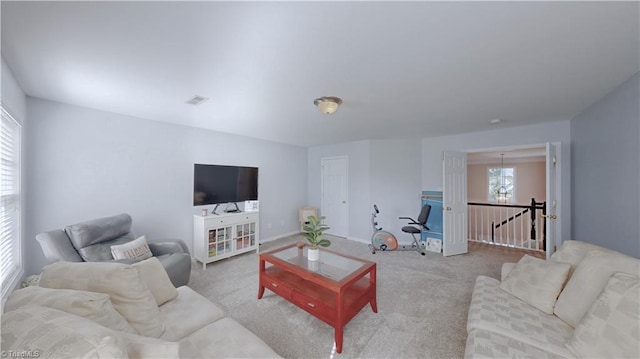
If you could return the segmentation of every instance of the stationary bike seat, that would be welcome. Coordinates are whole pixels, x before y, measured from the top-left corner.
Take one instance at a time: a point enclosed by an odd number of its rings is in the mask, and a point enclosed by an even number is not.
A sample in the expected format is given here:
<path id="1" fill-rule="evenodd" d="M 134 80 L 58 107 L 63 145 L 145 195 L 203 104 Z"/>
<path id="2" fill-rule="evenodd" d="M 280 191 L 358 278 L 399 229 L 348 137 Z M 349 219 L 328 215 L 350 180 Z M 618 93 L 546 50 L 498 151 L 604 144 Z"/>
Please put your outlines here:
<path id="1" fill-rule="evenodd" d="M 417 234 L 421 232 L 421 230 L 413 226 L 403 226 L 401 230 L 406 233 L 412 233 Z"/>

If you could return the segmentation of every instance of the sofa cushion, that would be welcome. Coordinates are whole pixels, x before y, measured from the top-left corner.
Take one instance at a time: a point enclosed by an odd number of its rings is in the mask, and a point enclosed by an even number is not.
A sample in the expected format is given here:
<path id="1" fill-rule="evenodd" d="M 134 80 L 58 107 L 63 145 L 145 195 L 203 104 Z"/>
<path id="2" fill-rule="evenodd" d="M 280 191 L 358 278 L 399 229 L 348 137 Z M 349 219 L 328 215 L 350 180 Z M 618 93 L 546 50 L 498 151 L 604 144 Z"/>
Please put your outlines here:
<path id="1" fill-rule="evenodd" d="M 139 261 L 153 257 L 148 244 L 145 235 L 139 237 L 132 241 L 123 244 L 113 245 L 110 246 L 111 253 L 114 259 L 118 260 L 125 259 L 131 259 Z"/>
<path id="2" fill-rule="evenodd" d="M 515 267 L 516 263 L 503 263 L 502 267 L 501 268 L 501 281 L 505 281 L 504 280 L 513 269 Z"/>
<path id="3" fill-rule="evenodd" d="M 176 289 L 172 283 L 166 271 L 160 262 L 155 256 L 142 261 L 132 264 L 132 266 L 138 268 L 142 279 L 153 295 L 158 306 L 162 305 L 168 301 L 174 299 L 178 294 Z"/>
<path id="4" fill-rule="evenodd" d="M 5 311 L 10 311 L 24 306 L 35 305 L 52 308 L 82 317 L 88 319 L 108 328 L 119 331 L 135 333 L 134 329 L 126 320 L 126 319 L 115 310 L 107 294 L 102 293 L 65 289 L 54 289 L 35 286 L 32 286 L 14 291 L 8 298 L 4 308 Z"/>
<path id="5" fill-rule="evenodd" d="M 165 325 L 166 329 L 161 338 L 166 340 L 175 341 L 179 340 L 207 325 L 224 317 L 224 313 L 220 308 L 210 301 L 187 286 L 177 288 L 178 294 L 175 299 L 168 302 L 159 307 L 161 320 Z"/>
<path id="6" fill-rule="evenodd" d="M 627 358 L 640 358 L 640 281 L 638 277 L 625 274 L 617 273 L 610 278 L 602 292 L 576 327 L 573 336 L 566 344 L 567 348 L 578 357 Z"/>
<path id="7" fill-rule="evenodd" d="M 105 261 L 113 259 L 110 247 L 114 244 L 126 243 L 136 238 L 130 233 L 132 221 L 131 217 L 127 214 L 121 214 L 119 215 L 97 219 L 68 226 L 64 229 L 71 242 L 84 261 Z"/>
<path id="8" fill-rule="evenodd" d="M 42 358 L 126 358 L 127 354 L 119 336 L 113 331 L 84 318 L 51 308 L 36 306 L 24 306 L 3 314 L 1 335 L 3 358 L 8 353 L 22 354 L 31 353 Z"/>
<path id="9" fill-rule="evenodd" d="M 164 326 L 160 318 L 160 313 L 156 302 L 152 294 L 142 280 L 138 269 L 130 265 L 110 262 L 84 262 L 80 263 L 58 262 L 44 267 L 41 275 L 40 286 L 50 288 L 83 290 L 108 294 L 114 307 L 134 328 L 139 334 L 152 337 L 160 337 L 164 331 Z"/>
<path id="10" fill-rule="evenodd" d="M 177 342 L 167 341 L 159 339 L 146 337 L 128 333 L 118 333 L 124 343 L 129 359 L 141 359 L 145 358 L 162 359 L 179 359 L 179 343 Z"/>
<path id="11" fill-rule="evenodd" d="M 560 318 L 573 327 L 577 325 L 594 302 L 605 286 L 610 277 L 616 272 L 621 272 L 633 275 L 640 273 L 640 260 L 615 252 L 605 252 L 598 250 L 589 252 L 576 268 L 559 297 L 553 312 Z"/>
<path id="12" fill-rule="evenodd" d="M 524 255 L 501 283 L 500 288 L 530 304 L 548 314 L 553 314 L 553 309 L 559 294 L 565 282 L 570 268 L 570 264 L 548 261 L 527 255 Z"/>
<path id="13" fill-rule="evenodd" d="M 570 354 L 567 350 L 566 355 L 559 355 L 555 353 L 549 352 L 523 342 L 515 340 L 509 337 L 485 330 L 481 329 L 473 329 L 468 333 L 464 357 L 467 359 L 473 359 L 517 358 L 556 359 L 569 357 Z"/>
<path id="14" fill-rule="evenodd" d="M 521 300 L 500 289 L 498 280 L 481 275 L 477 277 L 473 291 L 468 314 L 467 327 L 468 332 L 474 329 L 481 329 L 496 333 L 558 355 L 564 356 L 567 351 L 563 344 L 572 334 L 572 328 L 561 320 L 553 315 L 546 314 Z"/>
<path id="15" fill-rule="evenodd" d="M 257 336 L 234 320 L 229 318 L 223 318 L 204 327 L 180 341 L 180 358 L 280 358 L 280 356 L 275 352 Z"/>

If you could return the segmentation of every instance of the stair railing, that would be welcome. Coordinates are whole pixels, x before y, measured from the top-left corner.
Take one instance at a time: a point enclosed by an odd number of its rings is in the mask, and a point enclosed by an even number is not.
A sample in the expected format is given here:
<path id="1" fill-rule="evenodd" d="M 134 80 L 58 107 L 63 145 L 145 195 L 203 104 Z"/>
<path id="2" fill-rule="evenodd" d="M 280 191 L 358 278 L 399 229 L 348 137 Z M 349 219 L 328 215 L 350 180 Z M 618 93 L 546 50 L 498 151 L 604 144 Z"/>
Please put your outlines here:
<path id="1" fill-rule="evenodd" d="M 545 250 L 546 236 L 546 223 L 543 216 L 546 211 L 546 202 L 536 202 L 533 197 L 529 205 L 518 205 L 472 202 L 468 202 L 468 240 L 525 249 Z"/>

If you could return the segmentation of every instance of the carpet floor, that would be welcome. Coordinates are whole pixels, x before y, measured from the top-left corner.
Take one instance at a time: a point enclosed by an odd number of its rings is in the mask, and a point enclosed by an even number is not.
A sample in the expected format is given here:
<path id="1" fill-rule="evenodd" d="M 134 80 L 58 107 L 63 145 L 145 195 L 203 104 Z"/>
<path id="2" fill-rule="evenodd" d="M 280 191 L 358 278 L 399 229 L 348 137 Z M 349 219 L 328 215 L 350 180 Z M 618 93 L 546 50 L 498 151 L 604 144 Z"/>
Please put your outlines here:
<path id="1" fill-rule="evenodd" d="M 466 339 L 466 317 L 475 279 L 479 274 L 499 278 L 503 262 L 517 262 L 524 253 L 513 249 L 470 243 L 468 254 L 448 257 L 428 251 L 425 257 L 416 252 L 379 252 L 373 255 L 366 244 L 326 235 L 332 242 L 330 249 L 377 263 L 377 299 L 378 313 L 373 313 L 368 304 L 344 327 L 343 353 L 336 355 L 334 347 L 334 329 L 330 326 L 268 290 L 261 300 L 257 300 L 258 282 L 258 253 L 248 253 L 209 264 L 205 271 L 199 262 L 194 263 L 189 286 L 221 307 L 229 318 L 233 318 L 261 338 L 280 355 L 288 358 L 463 358 Z M 297 235 L 261 244 L 261 252 L 304 240 L 301 236 Z"/>

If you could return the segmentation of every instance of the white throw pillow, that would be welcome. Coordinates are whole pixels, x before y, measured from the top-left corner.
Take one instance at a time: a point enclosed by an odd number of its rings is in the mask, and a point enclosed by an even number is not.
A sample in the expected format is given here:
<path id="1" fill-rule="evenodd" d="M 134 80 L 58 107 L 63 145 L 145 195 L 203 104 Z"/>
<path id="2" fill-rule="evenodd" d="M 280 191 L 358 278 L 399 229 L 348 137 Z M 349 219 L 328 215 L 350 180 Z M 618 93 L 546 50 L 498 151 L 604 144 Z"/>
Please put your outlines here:
<path id="1" fill-rule="evenodd" d="M 32 352 L 32 357 L 49 358 L 127 358 L 127 353 L 121 338 L 113 331 L 87 319 L 51 308 L 36 306 L 25 306 L 2 314 L 1 340 L 3 357 L 7 354 L 11 353 L 24 355 Z"/>
<path id="2" fill-rule="evenodd" d="M 633 275 L 638 276 L 640 272 L 640 260 L 621 254 L 613 252 L 604 252 L 597 250 L 588 253 L 585 257 L 578 265 L 559 297 L 554 310 L 554 314 L 571 326 L 575 328 L 585 314 L 605 287 L 610 277 L 617 272 L 621 272 Z"/>
<path id="3" fill-rule="evenodd" d="M 175 298 L 179 294 L 172 283 L 166 271 L 160 262 L 156 257 L 153 257 L 131 265 L 139 269 L 141 277 L 153 295 L 158 306 L 159 306 Z"/>
<path id="4" fill-rule="evenodd" d="M 152 257 L 152 254 L 147 242 L 146 237 L 143 235 L 134 240 L 133 241 L 118 245 L 111 245 L 111 251 L 112 255 L 115 260 L 128 259 L 143 260 Z"/>
<path id="5" fill-rule="evenodd" d="M 111 262 L 57 262 L 44 267 L 41 275 L 40 286 L 50 288 L 83 290 L 108 294 L 115 309 L 142 335 L 156 338 L 161 336 L 164 331 L 164 326 L 159 317 L 159 310 L 154 297 L 142 280 L 138 269 L 130 265 Z"/>
<path id="6" fill-rule="evenodd" d="M 565 240 L 560 249 L 552 255 L 550 259 L 557 262 L 568 263 L 571 265 L 571 269 L 569 273 L 569 278 L 572 276 L 573 272 L 579 264 L 590 251 L 599 251 L 609 253 L 619 253 L 593 244 L 575 240 Z"/>
<path id="7" fill-rule="evenodd" d="M 553 309 L 557 299 L 558 295 L 562 289 L 570 269 L 570 265 L 565 263 L 558 263 L 537 258 L 525 254 L 521 259 L 514 267 L 500 284 L 500 288 L 548 314 L 553 314 Z"/>
<path id="8" fill-rule="evenodd" d="M 576 357 L 623 358 L 640 358 L 640 281 L 638 277 L 620 273 L 616 273 L 608 281 L 604 289 L 576 327 L 572 336 L 565 345 Z"/>
<path id="9" fill-rule="evenodd" d="M 14 291 L 9 297 L 5 305 L 5 311 L 11 311 L 23 306 L 34 305 L 52 308 L 85 318 L 93 321 L 101 325 L 114 330 L 132 333 L 137 333 L 134 329 L 126 320 L 126 319 L 115 310 L 110 300 L 109 295 L 102 293 L 84 291 L 67 289 L 53 289 L 34 286 L 24 288 Z"/>

